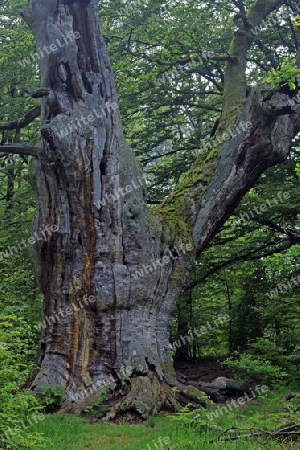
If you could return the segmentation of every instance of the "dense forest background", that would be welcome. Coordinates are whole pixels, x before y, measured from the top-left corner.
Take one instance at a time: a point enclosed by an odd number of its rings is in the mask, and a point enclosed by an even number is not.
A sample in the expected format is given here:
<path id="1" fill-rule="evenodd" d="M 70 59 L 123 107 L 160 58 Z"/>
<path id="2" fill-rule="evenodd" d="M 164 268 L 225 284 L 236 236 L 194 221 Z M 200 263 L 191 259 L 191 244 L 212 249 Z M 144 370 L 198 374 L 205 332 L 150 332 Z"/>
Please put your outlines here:
<path id="1" fill-rule="evenodd" d="M 237 368 L 244 379 L 256 379 L 274 386 L 281 383 L 299 387 L 300 347 L 300 223 L 299 219 L 300 191 L 300 149 L 297 137 L 287 161 L 267 170 L 252 189 L 245 195 L 240 204 L 199 260 L 195 261 L 189 287 L 181 296 L 173 322 L 171 342 L 175 358 L 195 359 L 213 356 Z M 158 1 L 123 3 L 117 0 L 100 0 L 101 22 L 116 81 L 122 119 L 128 144 L 133 148 L 144 169 L 147 184 L 149 205 L 159 204 L 175 186 L 212 135 L 221 111 L 224 62 L 218 55 L 226 55 L 226 47 L 235 28 L 233 13 L 239 3 L 223 1 L 201 2 L 201 15 L 195 13 L 199 2 L 191 0 L 184 2 L 171 1 L 163 5 Z M 20 390 L 27 377 L 33 371 L 42 320 L 42 297 L 34 279 L 29 241 L 35 210 L 35 198 L 27 179 L 29 156 L 2 155 L 0 146 L 0 419 L 0 433 L 6 422 L 13 424 L 16 410 L 21 417 L 38 406 L 36 399 L 29 392 Z M 24 116 L 24 112 L 39 104 L 39 100 L 29 97 L 23 85 L 39 86 L 39 80 L 35 44 L 26 24 L 19 18 L 18 11 L 28 3 L 24 0 L 0 3 L 0 63 L 0 119 L 1 143 L 20 142 L 35 144 L 39 135 L 39 119 L 24 128 L 3 131 L 1 124 Z M 294 30 L 298 20 L 294 2 L 286 2 L 280 13 L 271 13 L 268 24 L 260 31 L 248 59 L 248 87 L 292 64 L 299 42 Z M 22 400 L 15 396 L 17 390 Z"/>

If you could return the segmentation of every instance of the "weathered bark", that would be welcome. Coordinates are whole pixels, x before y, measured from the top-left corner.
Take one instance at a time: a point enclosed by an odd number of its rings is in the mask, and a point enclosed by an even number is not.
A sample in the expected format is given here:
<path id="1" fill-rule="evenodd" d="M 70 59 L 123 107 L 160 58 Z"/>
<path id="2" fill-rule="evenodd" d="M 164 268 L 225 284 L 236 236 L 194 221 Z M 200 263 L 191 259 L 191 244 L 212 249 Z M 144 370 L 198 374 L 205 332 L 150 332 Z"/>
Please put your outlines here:
<path id="1" fill-rule="evenodd" d="M 122 386 L 120 371 L 122 364 L 130 370 L 131 385 L 127 385 L 127 396 L 118 402 L 117 411 L 136 410 L 143 416 L 172 403 L 170 386 L 180 386 L 175 380 L 169 343 L 170 324 L 178 296 L 186 284 L 194 258 L 205 248 L 243 195 L 268 166 L 284 160 L 288 153 L 292 138 L 299 129 L 299 118 L 285 110 L 270 113 L 260 87 L 223 122 L 222 128 L 249 121 L 253 122 L 251 130 L 243 130 L 230 140 L 215 141 L 214 147 L 205 150 L 186 178 L 154 213 L 146 207 L 146 193 L 141 174 L 131 151 L 124 142 L 113 77 L 98 22 L 96 0 L 31 0 L 23 15 L 34 33 L 39 49 L 61 41 L 70 33 L 79 32 L 79 36 L 41 58 L 41 86 L 50 86 L 50 94 L 42 100 L 42 125 L 43 149 L 39 159 L 32 160 L 31 181 L 37 194 L 37 213 L 32 227 L 38 235 L 47 226 L 57 226 L 58 230 L 36 242 L 34 249 L 37 278 L 44 296 L 44 311 L 47 321 L 41 338 L 38 362 L 41 367 L 33 386 L 62 384 L 66 389 L 64 405 L 71 405 L 77 395 L 88 387 L 90 392 L 111 376 L 116 380 L 116 387 Z M 186 395 L 195 400 L 199 391 L 185 387 Z M 286 102 L 286 94 L 280 94 L 279 101 Z M 60 134 L 65 127 L 70 127 L 68 133 Z M 90 301 L 84 300 L 84 296 L 93 296 Z"/>
<path id="2" fill-rule="evenodd" d="M 40 49 L 53 42 L 62 42 L 69 32 L 78 32 L 80 37 L 41 59 L 41 85 L 52 88 L 49 96 L 42 100 L 42 135 L 44 139 L 43 154 L 39 160 L 32 162 L 31 179 L 37 193 L 37 213 L 34 223 L 34 231 L 39 233 L 47 226 L 58 225 L 58 231 L 35 244 L 35 260 L 37 277 L 45 297 L 45 317 L 51 318 L 60 310 L 62 317 L 69 306 L 74 305 L 72 314 L 59 318 L 45 329 L 41 340 L 39 360 L 42 368 L 35 381 L 35 385 L 60 384 L 66 387 L 65 405 L 73 401 L 75 393 L 113 375 L 117 379 L 117 372 L 123 364 L 135 374 L 155 373 L 156 380 L 163 380 L 164 372 L 171 370 L 171 351 L 168 345 L 170 319 L 179 287 L 168 284 L 174 263 L 158 267 L 150 273 L 134 278 L 135 271 L 169 254 L 168 248 L 173 249 L 173 241 L 162 221 L 145 208 L 146 191 L 131 150 L 125 145 L 118 110 L 108 106 L 116 103 L 116 92 L 111 70 L 98 23 L 96 1 L 80 2 L 49 2 L 46 7 L 39 1 L 30 1 L 28 9 L 22 13 L 33 31 Z M 75 122 L 76 126 L 63 138 L 60 134 L 62 129 Z M 96 297 L 96 302 L 83 302 L 84 295 Z M 94 120 L 89 124 L 87 117 L 92 114 Z"/>
<path id="3" fill-rule="evenodd" d="M 242 197 L 268 167 L 284 161 L 289 153 L 293 138 L 299 131 L 300 118 L 297 109 L 297 100 L 285 93 L 271 93 L 267 85 L 261 85 L 252 91 L 246 101 L 242 101 L 222 122 L 222 127 L 219 126 L 217 138 L 205 148 L 183 182 L 177 186 L 162 205 L 161 210 L 171 221 L 173 216 L 177 216 L 179 222 L 183 222 L 186 217 L 192 230 L 197 256 L 204 250 L 225 221 L 231 214 Z M 241 131 L 247 122 L 252 125 L 249 130 Z M 231 139 L 224 139 L 231 134 Z"/>

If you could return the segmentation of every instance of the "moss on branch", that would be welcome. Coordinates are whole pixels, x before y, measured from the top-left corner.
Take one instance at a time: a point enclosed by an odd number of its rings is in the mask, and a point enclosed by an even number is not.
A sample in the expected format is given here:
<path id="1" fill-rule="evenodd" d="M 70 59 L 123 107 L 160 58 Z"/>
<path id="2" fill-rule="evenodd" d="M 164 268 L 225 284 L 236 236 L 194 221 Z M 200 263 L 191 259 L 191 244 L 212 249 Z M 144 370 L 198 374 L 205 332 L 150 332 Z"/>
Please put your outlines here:
<path id="1" fill-rule="evenodd" d="M 218 129 L 218 134 L 201 149 L 195 162 L 189 171 L 185 174 L 180 182 L 159 207 L 155 209 L 155 212 L 167 225 L 171 229 L 176 241 L 185 238 L 192 238 L 193 234 L 193 227 L 201 207 L 203 196 L 207 190 L 216 168 L 220 156 L 223 143 L 229 139 L 230 135 L 229 130 L 234 128 L 245 105 L 246 99 L 230 110 L 227 116 L 223 118 L 222 123 Z"/>

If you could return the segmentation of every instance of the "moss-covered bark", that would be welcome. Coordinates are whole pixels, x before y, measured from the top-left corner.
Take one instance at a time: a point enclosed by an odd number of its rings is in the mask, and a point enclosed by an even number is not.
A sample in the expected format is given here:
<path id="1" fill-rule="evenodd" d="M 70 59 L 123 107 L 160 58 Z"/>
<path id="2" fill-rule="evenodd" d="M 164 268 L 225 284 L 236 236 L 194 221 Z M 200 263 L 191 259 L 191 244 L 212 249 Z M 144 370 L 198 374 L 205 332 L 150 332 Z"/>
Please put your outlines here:
<path id="1" fill-rule="evenodd" d="M 247 99 L 236 105 L 222 122 L 219 128 L 217 137 L 200 154 L 194 165 L 181 182 L 163 203 L 157 212 L 160 216 L 164 217 L 168 225 L 179 233 L 183 230 L 191 230 L 196 251 L 198 256 L 208 244 L 211 239 L 234 209 L 243 195 L 254 183 L 260 175 L 268 167 L 284 160 L 288 155 L 293 138 L 299 128 L 299 117 L 292 111 L 292 106 L 286 107 L 288 101 L 293 95 L 273 93 L 264 86 L 258 86 Z M 276 103 L 270 100 L 276 95 Z M 278 106 L 275 111 L 274 103 Z"/>

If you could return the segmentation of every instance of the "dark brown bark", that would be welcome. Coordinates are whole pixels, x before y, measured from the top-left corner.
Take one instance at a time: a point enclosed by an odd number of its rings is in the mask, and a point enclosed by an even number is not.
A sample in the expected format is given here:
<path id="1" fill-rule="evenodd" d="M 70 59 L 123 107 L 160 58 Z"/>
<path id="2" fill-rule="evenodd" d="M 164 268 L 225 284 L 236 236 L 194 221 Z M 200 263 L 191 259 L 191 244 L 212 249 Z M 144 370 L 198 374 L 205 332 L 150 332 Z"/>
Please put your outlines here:
<path id="1" fill-rule="evenodd" d="M 51 1 L 31 0 L 23 15 L 34 33 L 39 50 L 56 43 L 56 50 L 45 54 L 41 60 L 41 86 L 50 86 L 50 94 L 41 100 L 43 146 L 42 155 L 31 163 L 31 181 L 37 194 L 37 212 L 33 230 L 39 235 L 48 225 L 59 229 L 35 243 L 35 263 L 37 276 L 44 298 L 45 325 L 40 343 L 39 362 L 41 367 L 33 386 L 62 384 L 66 389 L 64 404 L 70 406 L 78 394 L 90 393 L 105 380 L 115 378 L 117 388 L 122 384 L 121 365 L 130 368 L 131 386 L 127 385 L 127 396 L 116 405 L 119 412 L 134 408 L 143 416 L 170 404 L 171 386 L 179 386 L 174 377 L 169 339 L 171 320 L 178 296 L 186 284 L 193 259 L 203 251 L 243 195 L 268 166 L 284 160 L 288 153 L 292 138 L 299 129 L 299 119 L 288 110 L 279 110 L 274 114 L 259 88 L 229 117 L 224 117 L 214 146 L 206 149 L 186 178 L 154 213 L 146 207 L 146 192 L 132 152 L 124 142 L 113 77 L 98 21 L 96 0 L 59 0 Z M 220 137 L 227 128 L 236 126 L 251 121 L 252 128 L 241 130 L 229 140 Z M 199 391 L 185 387 L 186 396 L 195 400 Z M 66 36 L 74 36 L 75 31 L 80 37 L 66 40 Z M 278 100 L 286 102 L 285 93 Z M 79 409 L 91 399 L 84 399 Z"/>

